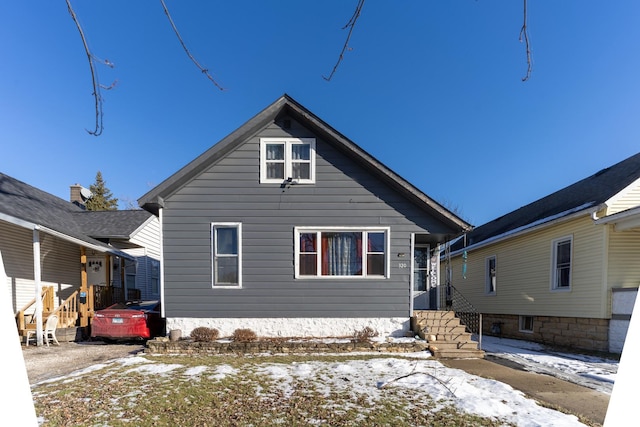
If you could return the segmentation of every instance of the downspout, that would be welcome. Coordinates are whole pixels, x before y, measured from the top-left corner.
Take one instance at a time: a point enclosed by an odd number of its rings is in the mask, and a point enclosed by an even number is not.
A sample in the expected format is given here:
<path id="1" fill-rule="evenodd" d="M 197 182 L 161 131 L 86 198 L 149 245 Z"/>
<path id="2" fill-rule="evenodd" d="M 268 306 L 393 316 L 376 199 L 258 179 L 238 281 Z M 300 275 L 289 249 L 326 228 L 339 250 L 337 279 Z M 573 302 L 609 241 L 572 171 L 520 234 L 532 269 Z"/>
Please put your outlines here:
<path id="1" fill-rule="evenodd" d="M 163 225 L 163 209 L 162 206 L 159 210 L 159 223 L 160 253 L 160 265 L 159 270 L 160 290 L 161 312 L 161 317 L 165 319 L 165 313 L 164 282 L 164 256 Z"/>
<path id="2" fill-rule="evenodd" d="M 35 307 L 36 329 L 37 346 L 43 346 L 43 330 L 42 313 L 43 313 L 42 300 L 41 265 L 41 260 L 39 232 L 39 227 L 35 226 L 33 230 L 33 253 L 34 269 L 35 293 Z"/>
<path id="3" fill-rule="evenodd" d="M 411 233 L 410 238 L 410 252 L 411 256 L 410 269 L 410 278 L 409 282 L 410 290 L 410 318 L 412 318 L 414 314 L 414 294 L 415 290 L 414 285 L 414 269 L 415 267 L 414 262 L 415 256 L 414 258 L 415 248 L 415 233 Z"/>

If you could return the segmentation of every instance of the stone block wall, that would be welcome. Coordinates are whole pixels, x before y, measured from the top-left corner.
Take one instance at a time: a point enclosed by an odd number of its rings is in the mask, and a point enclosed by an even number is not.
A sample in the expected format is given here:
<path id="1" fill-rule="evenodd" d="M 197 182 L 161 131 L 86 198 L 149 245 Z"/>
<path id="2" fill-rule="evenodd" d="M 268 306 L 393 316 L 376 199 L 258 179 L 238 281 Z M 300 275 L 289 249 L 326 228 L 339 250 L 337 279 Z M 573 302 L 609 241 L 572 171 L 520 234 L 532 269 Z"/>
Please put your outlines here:
<path id="1" fill-rule="evenodd" d="M 603 319 L 541 316 L 533 316 L 533 332 L 520 332 L 519 316 L 515 315 L 483 314 L 483 334 L 530 341 L 562 347 L 571 347 L 585 350 L 607 352 L 609 351 L 609 319 Z M 493 324 L 500 324 L 500 334 L 491 333 Z"/>
<path id="2" fill-rule="evenodd" d="M 152 354 L 180 354 L 184 355 L 221 354 L 236 354 L 240 355 L 270 353 L 284 354 L 307 353 L 340 353 L 363 352 L 418 352 L 427 351 L 428 347 L 426 342 L 418 341 L 407 343 L 350 342 L 337 342 L 305 341 L 301 342 L 280 340 L 276 341 L 270 340 L 251 342 L 194 342 L 188 339 L 173 341 L 167 339 L 160 338 L 147 341 L 145 353 Z"/>

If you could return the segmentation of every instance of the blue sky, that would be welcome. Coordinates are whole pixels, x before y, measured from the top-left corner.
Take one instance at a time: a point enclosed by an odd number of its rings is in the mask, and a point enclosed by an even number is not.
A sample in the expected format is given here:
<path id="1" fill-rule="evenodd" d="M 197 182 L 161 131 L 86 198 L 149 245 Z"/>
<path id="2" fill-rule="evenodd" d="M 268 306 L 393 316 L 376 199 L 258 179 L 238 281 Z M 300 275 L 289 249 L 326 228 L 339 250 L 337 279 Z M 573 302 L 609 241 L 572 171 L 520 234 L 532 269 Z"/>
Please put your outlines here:
<path id="1" fill-rule="evenodd" d="M 348 32 L 341 30 L 353 13 L 357 0 L 191 1 L 165 0 L 190 51 L 227 90 L 220 92 L 186 57 L 158 1 L 71 0 L 94 56 L 114 62 L 115 68 L 97 66 L 101 84 L 118 83 L 113 90 L 103 92 L 104 131 L 98 138 L 85 132 L 95 124 L 90 72 L 79 34 L 63 0 L 35 0 L 27 2 L 3 2 L 0 6 L 0 144 L 0 171 L 65 199 L 73 182 L 89 187 L 99 169 L 123 209 L 282 95 L 288 94 L 430 196 L 449 207 L 458 209 L 466 220 L 477 226 L 640 152 L 640 58 L 640 1 L 529 0 L 528 24 L 533 56 L 533 71 L 529 81 L 521 82 L 527 67 L 524 46 L 518 39 L 523 17 L 522 1 L 367 1 L 343 61 L 330 83 L 321 78 L 331 72 Z"/>

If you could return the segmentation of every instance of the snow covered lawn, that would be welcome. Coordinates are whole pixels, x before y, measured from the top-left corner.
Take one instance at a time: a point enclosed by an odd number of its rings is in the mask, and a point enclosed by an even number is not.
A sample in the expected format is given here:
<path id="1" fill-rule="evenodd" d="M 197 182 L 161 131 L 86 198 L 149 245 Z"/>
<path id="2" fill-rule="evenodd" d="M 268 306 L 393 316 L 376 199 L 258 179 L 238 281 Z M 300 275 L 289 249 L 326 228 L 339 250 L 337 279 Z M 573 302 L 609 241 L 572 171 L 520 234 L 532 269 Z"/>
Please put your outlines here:
<path id="1" fill-rule="evenodd" d="M 470 375 L 463 371 L 447 368 L 426 354 L 394 354 L 267 356 L 244 357 L 224 356 L 138 356 L 125 358 L 77 372 L 69 376 L 36 384 L 32 389 L 37 414 L 42 425 L 206 425 L 225 426 L 305 425 L 472 426 L 582 426 L 576 417 L 541 407 L 506 384 Z"/>

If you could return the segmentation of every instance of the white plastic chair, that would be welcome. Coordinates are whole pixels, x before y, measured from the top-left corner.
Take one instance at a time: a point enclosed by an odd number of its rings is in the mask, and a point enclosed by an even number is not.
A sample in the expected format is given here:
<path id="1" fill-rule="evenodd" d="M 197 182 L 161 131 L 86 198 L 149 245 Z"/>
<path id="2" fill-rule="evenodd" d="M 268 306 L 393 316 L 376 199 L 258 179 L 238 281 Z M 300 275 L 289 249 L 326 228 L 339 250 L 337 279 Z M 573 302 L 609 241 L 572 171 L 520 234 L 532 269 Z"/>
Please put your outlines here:
<path id="1" fill-rule="evenodd" d="M 58 322 L 58 315 L 50 315 L 47 319 L 44 327 L 43 336 L 45 342 L 48 347 L 50 341 L 49 337 L 58 345 L 60 345 L 57 339 L 56 334 L 56 330 Z M 28 346 L 31 335 L 35 334 L 37 332 L 34 330 L 28 330 L 26 338 L 26 346 Z"/>

